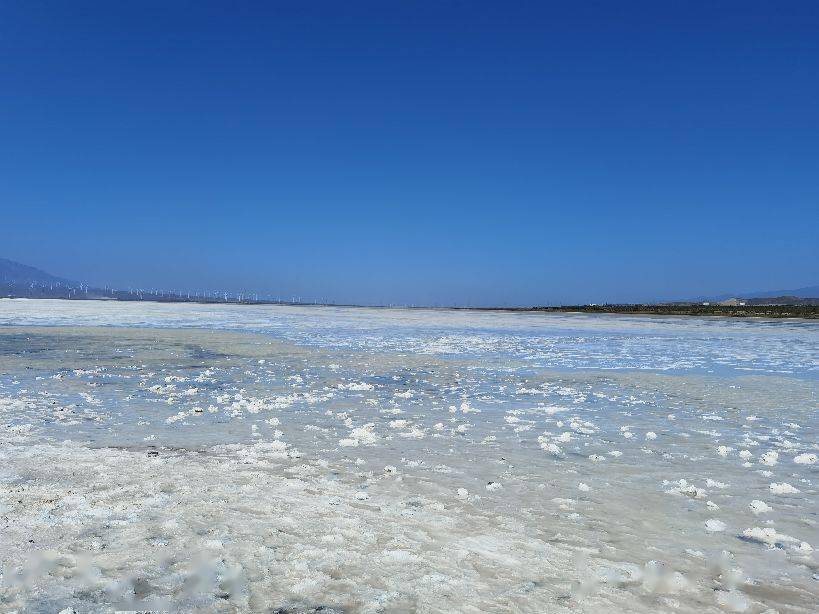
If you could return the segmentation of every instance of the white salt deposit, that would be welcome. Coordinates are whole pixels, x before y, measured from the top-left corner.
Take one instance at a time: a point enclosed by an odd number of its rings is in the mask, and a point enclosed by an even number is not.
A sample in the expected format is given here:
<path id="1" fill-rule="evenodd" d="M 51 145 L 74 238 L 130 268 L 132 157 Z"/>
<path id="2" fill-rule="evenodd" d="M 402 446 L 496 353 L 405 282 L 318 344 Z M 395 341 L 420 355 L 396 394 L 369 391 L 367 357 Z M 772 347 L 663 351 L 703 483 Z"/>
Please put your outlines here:
<path id="1" fill-rule="evenodd" d="M 813 453 L 806 453 L 795 456 L 793 460 L 794 463 L 806 465 L 814 465 L 817 461 L 817 454 Z"/>
<path id="2" fill-rule="evenodd" d="M 764 502 L 759 500 L 753 500 L 748 506 L 755 515 L 770 512 L 772 508 Z"/>
<path id="3" fill-rule="evenodd" d="M 761 463 L 768 466 L 774 466 L 777 464 L 779 455 L 778 452 L 771 450 L 761 455 L 760 460 Z"/>
<path id="4" fill-rule="evenodd" d="M 801 491 L 788 483 L 783 482 L 781 483 L 771 483 L 769 487 L 771 492 L 774 494 L 795 494 Z"/>
<path id="5" fill-rule="evenodd" d="M 525 612 L 809 612 L 818 600 L 815 520 L 819 327 L 811 322 L 587 316 L 443 311 L 0 300 L 0 612 L 130 611 Z"/>
<path id="6" fill-rule="evenodd" d="M 751 540 L 766 544 L 773 547 L 778 544 L 789 544 L 798 543 L 797 539 L 793 537 L 779 533 L 774 528 L 768 527 L 761 528 L 759 527 L 754 527 L 743 530 L 743 536 Z"/>
<path id="7" fill-rule="evenodd" d="M 711 532 L 720 532 L 726 530 L 726 524 L 722 521 L 718 519 L 710 519 L 705 522 L 706 531 Z"/>

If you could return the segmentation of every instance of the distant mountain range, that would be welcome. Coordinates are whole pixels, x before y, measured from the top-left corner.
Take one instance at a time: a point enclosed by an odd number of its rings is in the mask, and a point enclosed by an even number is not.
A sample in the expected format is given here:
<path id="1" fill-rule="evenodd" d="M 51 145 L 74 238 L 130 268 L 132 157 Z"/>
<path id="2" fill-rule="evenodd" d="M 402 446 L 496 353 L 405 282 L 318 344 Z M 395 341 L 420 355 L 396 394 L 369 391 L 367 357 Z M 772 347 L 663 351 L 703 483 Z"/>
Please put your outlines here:
<path id="1" fill-rule="evenodd" d="M 29 284 L 33 283 L 46 284 L 71 284 L 72 282 L 68 280 L 54 276 L 37 268 L 22 264 L 8 259 L 0 258 L 0 283 L 11 284 Z"/>
<path id="2" fill-rule="evenodd" d="M 710 297 L 711 300 L 723 300 L 736 297 L 757 298 L 787 297 L 810 298 L 819 297 L 819 285 L 814 285 L 795 289 L 785 290 L 744 292 L 731 294 L 726 294 Z"/>
<path id="3" fill-rule="evenodd" d="M 93 287 L 88 284 L 54 276 L 37 268 L 0 257 L 0 297 L 19 298 L 54 298 L 84 300 L 102 300 L 176 302 L 237 303 L 248 303 L 271 302 L 267 300 L 259 300 L 257 295 L 239 293 L 204 291 L 195 292 L 169 291 L 157 289 L 144 289 L 138 288 L 120 289 Z"/>
<path id="4" fill-rule="evenodd" d="M 147 300 L 171 302 L 186 302 L 190 301 L 211 302 L 272 302 L 268 300 L 249 299 L 250 295 L 215 292 L 199 293 L 135 289 L 119 290 L 98 288 L 52 275 L 37 268 L 0 257 L 0 297 L 53 298 L 128 300 Z M 775 304 L 780 305 L 819 305 L 819 284 L 790 290 L 765 291 L 747 292 L 705 297 L 689 301 L 678 301 L 673 304 L 698 304 L 704 302 L 717 303 L 735 298 L 749 305 Z"/>

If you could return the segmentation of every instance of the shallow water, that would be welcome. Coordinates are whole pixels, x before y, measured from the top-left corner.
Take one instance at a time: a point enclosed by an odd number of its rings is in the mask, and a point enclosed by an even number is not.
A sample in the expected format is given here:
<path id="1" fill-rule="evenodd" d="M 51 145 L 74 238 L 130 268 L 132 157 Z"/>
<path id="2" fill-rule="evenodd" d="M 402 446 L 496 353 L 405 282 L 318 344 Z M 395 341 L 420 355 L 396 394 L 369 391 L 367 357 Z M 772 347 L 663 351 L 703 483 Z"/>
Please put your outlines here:
<path id="1" fill-rule="evenodd" d="M 329 609 L 333 611 L 749 611 L 810 612 L 819 600 L 816 409 L 819 389 L 819 325 L 813 322 L 401 310 L 0 300 L 0 512 L 2 520 L 0 607 L 24 611 L 134 609 L 249 611 Z"/>

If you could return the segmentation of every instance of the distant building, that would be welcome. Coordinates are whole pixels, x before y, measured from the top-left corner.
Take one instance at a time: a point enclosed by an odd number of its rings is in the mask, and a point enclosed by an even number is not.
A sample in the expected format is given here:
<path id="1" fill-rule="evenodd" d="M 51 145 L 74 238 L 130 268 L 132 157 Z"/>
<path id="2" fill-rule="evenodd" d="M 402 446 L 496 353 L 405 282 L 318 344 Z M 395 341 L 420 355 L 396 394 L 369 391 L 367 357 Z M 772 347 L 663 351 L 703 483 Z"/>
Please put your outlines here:
<path id="1" fill-rule="evenodd" d="M 732 298 L 719 302 L 718 305 L 723 306 L 745 306 L 746 302 L 740 299 L 736 298 Z"/>

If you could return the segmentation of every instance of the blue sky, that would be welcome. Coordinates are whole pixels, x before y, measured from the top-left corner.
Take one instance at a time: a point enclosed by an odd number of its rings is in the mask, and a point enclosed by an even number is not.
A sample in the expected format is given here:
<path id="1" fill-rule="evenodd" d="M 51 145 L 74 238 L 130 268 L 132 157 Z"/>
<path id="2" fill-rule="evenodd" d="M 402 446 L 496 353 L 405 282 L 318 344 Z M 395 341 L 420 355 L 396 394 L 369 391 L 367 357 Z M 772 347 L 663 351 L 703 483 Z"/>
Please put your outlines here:
<path id="1" fill-rule="evenodd" d="M 744 290 L 791 288 L 819 283 L 819 4 L 813 2 L 256 2 L 25 2 L 0 5 L 0 255 L 68 277 L 120 286 L 225 288 L 365 303 L 467 304 L 531 304 L 665 299 Z"/>

